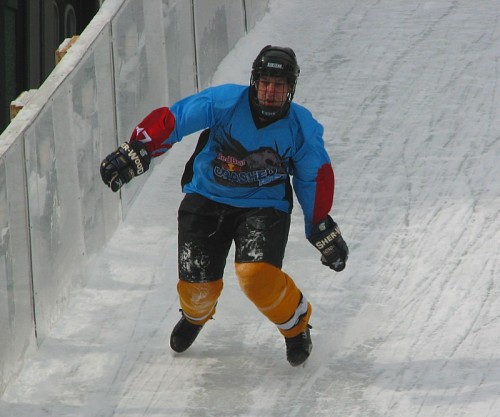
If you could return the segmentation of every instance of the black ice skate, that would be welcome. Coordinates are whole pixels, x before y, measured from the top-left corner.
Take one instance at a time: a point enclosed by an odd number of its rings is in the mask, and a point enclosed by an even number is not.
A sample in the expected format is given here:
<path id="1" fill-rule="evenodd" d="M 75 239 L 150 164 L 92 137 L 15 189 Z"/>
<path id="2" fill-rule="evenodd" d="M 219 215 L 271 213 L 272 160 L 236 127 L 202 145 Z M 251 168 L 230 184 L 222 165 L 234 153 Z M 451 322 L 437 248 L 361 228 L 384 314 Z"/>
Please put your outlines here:
<path id="1" fill-rule="evenodd" d="M 298 366 L 304 363 L 309 356 L 312 349 L 312 343 L 310 334 L 310 330 L 311 326 L 309 324 L 305 330 L 305 331 L 294 337 L 289 338 L 285 338 L 286 346 L 286 351 L 287 359 L 292 366 Z"/>
<path id="2" fill-rule="evenodd" d="M 173 350 L 178 353 L 183 352 L 190 347 L 197 337 L 203 326 L 190 323 L 185 317 L 183 313 L 181 318 L 174 328 L 171 334 L 170 341 L 170 345 Z"/>

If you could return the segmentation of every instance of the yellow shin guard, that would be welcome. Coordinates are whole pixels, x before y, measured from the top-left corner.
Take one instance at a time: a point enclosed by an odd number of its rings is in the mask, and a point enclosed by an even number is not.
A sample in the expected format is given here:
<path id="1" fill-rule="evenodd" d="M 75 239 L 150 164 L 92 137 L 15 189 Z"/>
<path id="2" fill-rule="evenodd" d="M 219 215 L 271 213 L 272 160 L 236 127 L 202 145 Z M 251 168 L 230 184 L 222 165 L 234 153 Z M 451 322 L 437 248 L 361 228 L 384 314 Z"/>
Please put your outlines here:
<path id="1" fill-rule="evenodd" d="M 194 324 L 201 325 L 205 324 L 215 314 L 217 301 L 221 293 L 223 286 L 222 278 L 215 281 L 199 283 L 193 283 L 179 280 L 177 287 L 180 300 L 180 305 L 188 321 Z"/>
<path id="2" fill-rule="evenodd" d="M 239 279 L 240 286 L 246 295 L 267 318 L 277 325 L 280 332 L 286 337 L 293 337 L 299 334 L 305 330 L 311 314 L 311 306 L 291 278 L 280 269 L 270 264 L 262 262 L 255 263 L 236 263 L 236 273 Z"/>

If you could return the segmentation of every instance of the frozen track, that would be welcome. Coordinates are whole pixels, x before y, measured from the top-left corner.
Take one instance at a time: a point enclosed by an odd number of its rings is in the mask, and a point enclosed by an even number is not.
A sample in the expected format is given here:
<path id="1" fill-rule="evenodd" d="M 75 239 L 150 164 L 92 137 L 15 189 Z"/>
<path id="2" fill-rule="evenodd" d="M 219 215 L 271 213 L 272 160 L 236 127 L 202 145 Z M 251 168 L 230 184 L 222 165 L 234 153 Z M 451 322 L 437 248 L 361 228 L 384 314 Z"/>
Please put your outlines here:
<path id="1" fill-rule="evenodd" d="M 88 285 L 72 300 L 67 312 L 21 375 L 0 400 L 0 417 L 197 416 L 229 416 L 498 417 L 500 406 L 500 322 L 499 318 L 500 166 L 500 0 L 446 0 L 424 1 L 396 0 L 273 0 L 270 12 L 222 63 L 213 83 L 248 81 L 250 63 L 261 47 L 268 43 L 293 46 L 303 69 L 295 99 L 309 107 L 325 127 L 327 145 L 334 161 L 337 183 L 334 215 L 352 249 L 348 268 L 341 274 L 332 273 L 319 263 L 317 254 L 304 238 L 301 214 L 297 206 L 284 269 L 294 277 L 313 304 L 313 353 L 305 367 L 291 368 L 285 360 L 283 341 L 275 329 L 259 315 L 239 290 L 229 261 L 216 320 L 208 324 L 193 347 L 183 355 L 173 355 L 168 347 L 169 332 L 179 317 L 176 290 L 176 210 L 180 199 L 179 180 L 183 165 L 194 146 L 194 139 L 178 145 L 157 166 L 124 225 L 90 267 Z"/>

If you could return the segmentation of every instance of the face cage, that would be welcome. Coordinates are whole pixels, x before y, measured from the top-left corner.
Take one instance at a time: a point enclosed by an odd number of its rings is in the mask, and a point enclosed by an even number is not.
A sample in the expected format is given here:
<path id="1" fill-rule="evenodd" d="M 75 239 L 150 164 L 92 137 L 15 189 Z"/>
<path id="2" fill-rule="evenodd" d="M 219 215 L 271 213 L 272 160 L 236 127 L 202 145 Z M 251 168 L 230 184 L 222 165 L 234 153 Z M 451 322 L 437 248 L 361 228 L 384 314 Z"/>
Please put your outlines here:
<path id="1" fill-rule="evenodd" d="M 282 76 L 284 75 L 270 72 L 260 72 L 253 70 L 251 76 L 250 82 L 251 92 L 251 99 L 254 107 L 257 111 L 260 118 L 267 120 L 272 120 L 277 119 L 287 114 L 294 96 L 297 78 L 293 76 Z M 258 81 L 262 75 L 266 75 L 286 78 L 290 86 L 286 100 L 281 107 L 264 106 L 260 104 L 258 99 L 257 84 Z"/>

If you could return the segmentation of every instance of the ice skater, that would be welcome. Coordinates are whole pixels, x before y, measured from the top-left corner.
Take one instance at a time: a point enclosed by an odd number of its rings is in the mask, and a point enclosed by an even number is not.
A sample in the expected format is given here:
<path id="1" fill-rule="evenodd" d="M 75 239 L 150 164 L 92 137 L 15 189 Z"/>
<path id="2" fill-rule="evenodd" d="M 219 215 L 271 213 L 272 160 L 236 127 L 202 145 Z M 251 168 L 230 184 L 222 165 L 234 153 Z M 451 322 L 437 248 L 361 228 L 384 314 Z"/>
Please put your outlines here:
<path id="1" fill-rule="evenodd" d="M 182 352 L 190 347 L 204 326 L 215 315 L 217 302 L 223 287 L 223 276 L 230 245 L 235 244 L 235 269 L 242 291 L 284 336 L 287 359 L 292 366 L 299 366 L 309 357 L 312 347 L 309 322 L 312 310 L 310 303 L 290 276 L 281 269 L 288 238 L 294 191 L 303 211 L 306 237 L 320 251 L 322 263 L 336 271 L 343 271 L 348 257 L 348 248 L 337 225 L 330 216 L 334 193 L 334 172 L 323 142 L 323 128 L 306 108 L 292 102 L 300 70 L 292 48 L 267 45 L 261 50 L 253 63 L 249 86 L 228 84 L 210 88 L 176 102 L 172 106 L 154 110 L 136 126 L 130 138 L 102 161 L 100 168 L 103 181 L 115 192 L 132 179 L 148 170 L 151 160 L 166 152 L 186 135 L 201 131 L 195 151 L 187 163 L 181 181 L 184 197 L 178 211 L 178 291 L 182 316 L 171 333 L 170 344 L 173 351 Z"/>

